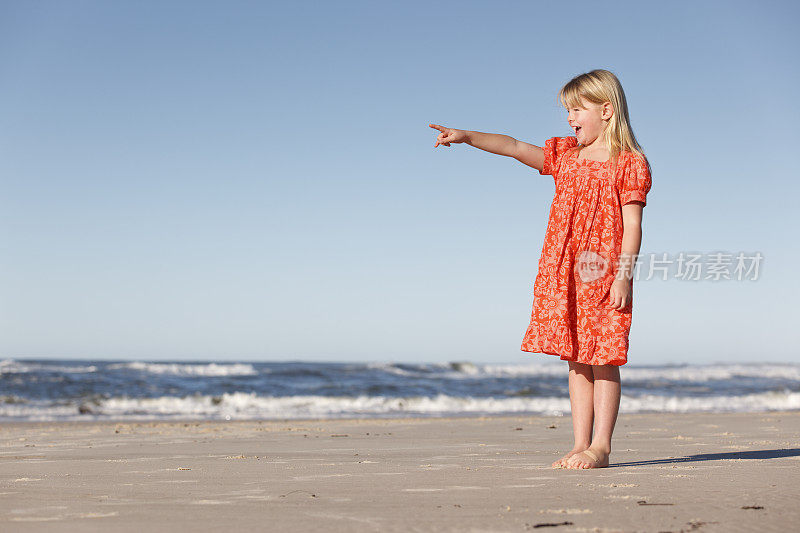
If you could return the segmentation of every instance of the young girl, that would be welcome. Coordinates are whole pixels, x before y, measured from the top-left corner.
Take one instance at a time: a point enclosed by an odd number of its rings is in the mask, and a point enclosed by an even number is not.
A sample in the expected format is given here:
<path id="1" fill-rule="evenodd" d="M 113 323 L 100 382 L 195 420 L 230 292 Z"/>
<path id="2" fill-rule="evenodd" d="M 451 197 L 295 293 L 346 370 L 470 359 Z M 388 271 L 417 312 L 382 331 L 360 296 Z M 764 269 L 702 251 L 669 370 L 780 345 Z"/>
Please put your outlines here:
<path id="1" fill-rule="evenodd" d="M 555 192 L 534 287 L 531 322 L 523 338 L 521 350 L 558 356 L 569 363 L 569 388 L 575 447 L 551 465 L 555 468 L 595 468 L 608 466 L 612 435 L 620 404 L 620 382 L 619 367 L 627 362 L 633 298 L 633 268 L 640 248 L 642 214 L 651 185 L 650 166 L 632 131 L 624 92 L 617 77 L 609 71 L 599 69 L 574 77 L 559 92 L 559 99 L 568 112 L 567 120 L 575 136 L 548 138 L 543 148 L 517 140 L 507 135 L 453 129 L 433 124 L 429 126 L 440 131 L 434 146 L 464 143 L 489 152 L 514 158 L 546 175 L 553 175 Z"/>

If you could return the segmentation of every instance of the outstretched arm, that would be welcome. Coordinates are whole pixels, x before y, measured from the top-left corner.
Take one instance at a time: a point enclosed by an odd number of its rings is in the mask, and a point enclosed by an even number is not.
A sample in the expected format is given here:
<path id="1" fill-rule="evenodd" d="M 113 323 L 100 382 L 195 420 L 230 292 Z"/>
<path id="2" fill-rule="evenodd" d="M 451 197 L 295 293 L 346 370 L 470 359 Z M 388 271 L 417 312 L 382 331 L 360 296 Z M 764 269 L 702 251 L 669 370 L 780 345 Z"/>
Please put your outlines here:
<path id="1" fill-rule="evenodd" d="M 521 141 L 516 141 L 516 147 L 513 157 L 522 163 L 539 171 L 543 170 L 544 160 L 544 152 L 541 147 Z"/>
<path id="2" fill-rule="evenodd" d="M 544 161 L 544 153 L 541 147 L 519 141 L 507 135 L 455 129 L 429 123 L 430 127 L 440 131 L 434 147 L 441 145 L 449 147 L 451 143 L 464 143 L 491 153 L 515 158 L 521 162 L 536 169 L 541 171 Z"/>

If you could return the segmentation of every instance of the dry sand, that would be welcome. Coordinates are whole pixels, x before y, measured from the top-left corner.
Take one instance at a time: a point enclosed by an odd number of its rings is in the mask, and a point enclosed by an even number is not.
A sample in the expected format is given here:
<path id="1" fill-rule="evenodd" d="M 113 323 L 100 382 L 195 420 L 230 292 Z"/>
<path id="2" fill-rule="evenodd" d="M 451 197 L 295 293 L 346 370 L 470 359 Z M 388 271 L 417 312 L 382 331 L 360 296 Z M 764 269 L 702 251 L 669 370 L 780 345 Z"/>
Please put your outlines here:
<path id="1" fill-rule="evenodd" d="M 507 417 L 382 420 L 114 422 L 7 423 L 0 426 L 0 531 L 354 531 L 726 531 L 798 531 L 800 486 L 800 411 L 745 414 L 657 414 L 619 415 L 609 469 L 553 470 L 549 465 L 571 446 L 572 431 L 570 417 Z"/>

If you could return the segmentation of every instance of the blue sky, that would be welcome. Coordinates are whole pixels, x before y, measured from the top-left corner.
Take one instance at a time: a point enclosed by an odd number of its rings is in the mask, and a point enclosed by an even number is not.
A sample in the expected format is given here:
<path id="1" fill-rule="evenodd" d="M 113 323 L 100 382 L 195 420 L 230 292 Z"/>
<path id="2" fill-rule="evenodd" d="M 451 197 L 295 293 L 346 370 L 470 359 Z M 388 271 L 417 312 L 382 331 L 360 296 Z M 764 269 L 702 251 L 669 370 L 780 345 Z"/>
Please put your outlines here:
<path id="1" fill-rule="evenodd" d="M 571 77 L 594 68 L 607 68 L 619 77 L 626 92 L 633 128 L 652 165 L 653 183 L 644 212 L 642 253 L 763 253 L 758 280 L 729 281 L 643 280 L 637 282 L 629 361 L 638 364 L 797 360 L 797 219 L 798 175 L 793 133 L 799 121 L 796 2 L 614 2 L 601 8 L 588 2 L 408 2 L 276 3 L 272 2 L 0 2 L 0 247 L 0 357 L 207 360 L 331 360 L 525 362 L 556 357 L 518 350 L 530 316 L 533 284 L 554 188 L 552 179 L 514 160 L 461 145 L 434 149 L 435 132 L 427 124 L 506 134 L 540 146 L 548 137 L 571 135 L 556 93 Z"/>

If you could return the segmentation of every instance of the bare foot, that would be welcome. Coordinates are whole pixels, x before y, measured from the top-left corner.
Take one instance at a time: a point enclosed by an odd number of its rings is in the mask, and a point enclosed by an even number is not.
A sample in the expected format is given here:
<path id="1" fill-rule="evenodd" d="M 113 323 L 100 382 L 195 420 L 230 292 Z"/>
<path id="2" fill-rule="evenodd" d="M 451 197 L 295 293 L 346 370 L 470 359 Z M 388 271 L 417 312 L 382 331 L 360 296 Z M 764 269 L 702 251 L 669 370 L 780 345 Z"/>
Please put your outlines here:
<path id="1" fill-rule="evenodd" d="M 597 449 L 589 448 L 575 454 L 567 461 L 566 468 L 579 469 L 608 467 L 609 463 L 609 454 Z"/>
<path id="2" fill-rule="evenodd" d="M 574 455 L 584 450 L 589 447 L 575 447 L 558 460 L 552 463 L 552 468 L 567 468 L 567 461 Z"/>

